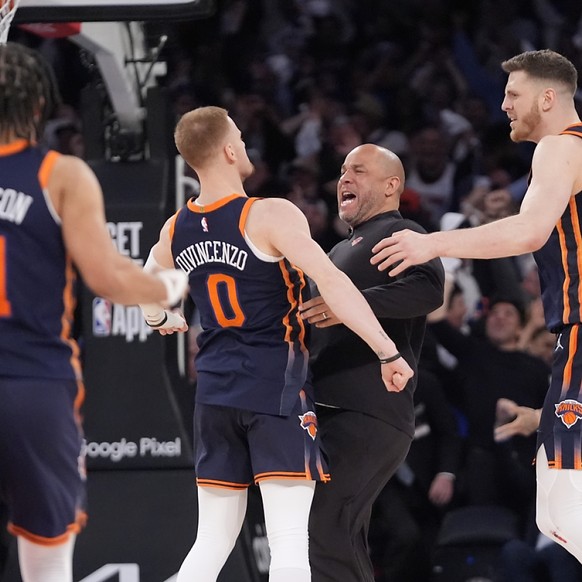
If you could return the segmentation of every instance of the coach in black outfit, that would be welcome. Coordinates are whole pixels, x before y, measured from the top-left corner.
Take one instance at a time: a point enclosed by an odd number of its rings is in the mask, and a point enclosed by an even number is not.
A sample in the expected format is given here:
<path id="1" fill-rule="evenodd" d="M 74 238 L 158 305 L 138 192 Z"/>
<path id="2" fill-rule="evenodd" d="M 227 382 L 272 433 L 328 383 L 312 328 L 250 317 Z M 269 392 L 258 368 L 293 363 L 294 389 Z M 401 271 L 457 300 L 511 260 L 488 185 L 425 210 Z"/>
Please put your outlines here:
<path id="1" fill-rule="evenodd" d="M 303 317 L 313 324 L 311 350 L 321 435 L 329 457 L 332 481 L 316 490 L 310 518 L 310 556 L 313 582 L 374 582 L 373 568 L 369 557 L 367 537 L 372 504 L 406 456 L 414 433 L 413 395 L 416 383 L 416 374 L 402 393 L 388 392 L 383 384 L 377 359 L 357 336 L 341 324 L 319 296 L 304 304 Z M 400 196 L 404 187 L 404 170 L 400 159 L 387 149 L 371 144 L 364 144 L 351 151 L 344 162 L 337 188 L 339 217 L 351 227 L 349 237 L 335 246 L 329 255 L 335 265 L 345 272 L 363 293 L 384 328 L 394 340 L 399 351 L 416 373 L 425 329 L 425 316 L 443 303 L 444 269 L 438 259 L 405 271 L 400 277 L 392 278 L 370 264 L 371 248 L 381 239 L 405 228 L 425 232 L 419 225 L 402 217 L 398 211 Z"/>

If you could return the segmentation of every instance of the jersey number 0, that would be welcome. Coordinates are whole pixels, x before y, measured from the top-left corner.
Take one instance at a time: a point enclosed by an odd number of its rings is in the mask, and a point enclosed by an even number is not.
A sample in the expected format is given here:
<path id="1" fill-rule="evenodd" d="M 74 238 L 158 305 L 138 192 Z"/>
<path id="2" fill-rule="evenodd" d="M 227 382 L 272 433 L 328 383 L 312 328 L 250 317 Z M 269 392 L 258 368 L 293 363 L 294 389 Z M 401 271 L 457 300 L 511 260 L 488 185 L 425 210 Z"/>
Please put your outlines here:
<path id="1" fill-rule="evenodd" d="M 236 289 L 236 283 L 233 277 L 223 274 L 211 274 L 207 280 L 207 287 L 211 304 L 213 308 L 217 322 L 223 327 L 240 327 L 246 319 L 239 302 Z M 219 285 L 225 285 L 228 299 L 233 316 L 229 318 L 226 314 L 221 303 L 219 293 Z"/>

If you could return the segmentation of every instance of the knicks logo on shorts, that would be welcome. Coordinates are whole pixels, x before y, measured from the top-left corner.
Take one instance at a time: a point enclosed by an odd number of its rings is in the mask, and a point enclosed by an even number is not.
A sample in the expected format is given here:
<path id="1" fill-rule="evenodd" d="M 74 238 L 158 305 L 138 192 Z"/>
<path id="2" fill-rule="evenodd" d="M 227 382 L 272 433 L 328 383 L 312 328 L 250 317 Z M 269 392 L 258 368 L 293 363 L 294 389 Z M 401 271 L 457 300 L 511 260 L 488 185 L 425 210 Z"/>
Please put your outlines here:
<path id="1" fill-rule="evenodd" d="M 300 419 L 300 426 L 305 430 L 306 430 L 313 440 L 315 440 L 317 433 L 317 416 L 313 411 L 309 411 L 304 414 L 297 417 Z"/>
<path id="2" fill-rule="evenodd" d="M 582 416 L 582 404 L 576 400 L 572 399 L 567 399 L 555 404 L 555 413 L 562 421 L 567 428 L 571 428 Z"/>

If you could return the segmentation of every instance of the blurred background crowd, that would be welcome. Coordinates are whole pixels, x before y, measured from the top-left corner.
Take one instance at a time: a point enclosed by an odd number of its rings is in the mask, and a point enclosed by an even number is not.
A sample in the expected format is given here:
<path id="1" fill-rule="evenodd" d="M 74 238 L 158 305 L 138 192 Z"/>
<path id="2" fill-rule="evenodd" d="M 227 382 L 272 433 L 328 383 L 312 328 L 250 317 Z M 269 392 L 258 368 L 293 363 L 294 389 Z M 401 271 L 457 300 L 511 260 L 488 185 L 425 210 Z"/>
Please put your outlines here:
<path id="1" fill-rule="evenodd" d="M 335 186 L 345 155 L 365 141 L 385 146 L 400 156 L 406 169 L 406 188 L 401 201 L 401 215 L 414 219 L 430 231 L 481 224 L 515 213 L 525 192 L 533 145 L 511 143 L 506 115 L 500 110 L 506 77 L 499 63 L 525 50 L 551 48 L 567 56 L 582 73 L 582 3 L 570 0 L 405 0 L 222 0 L 211 19 L 171 24 L 147 24 L 149 36 L 169 35 L 160 58 L 167 63 L 167 74 L 157 82 L 168 89 L 175 118 L 194 107 L 211 104 L 226 107 L 242 132 L 257 172 L 245 182 L 248 195 L 287 197 L 306 213 L 314 237 L 327 251 L 347 234 L 347 227 L 337 217 Z M 505 421 L 501 398 L 534 408 L 541 407 L 546 390 L 555 338 L 544 329 L 537 272 L 531 255 L 484 261 L 446 261 L 445 266 L 454 283 L 442 310 L 430 319 L 416 394 L 417 431 L 408 460 L 380 497 L 374 512 L 370 537 L 379 582 L 495 580 L 566 582 L 582 580 L 581 566 L 558 546 L 538 536 L 533 517 L 535 435 L 497 443 L 492 436 L 495 424 Z M 15 30 L 18 39 L 40 49 L 55 67 L 66 104 L 47 128 L 46 140 L 57 150 L 84 157 L 79 92 L 90 76 L 82 52 L 67 40 L 46 40 Z M 582 113 L 581 89 L 576 99 Z"/>

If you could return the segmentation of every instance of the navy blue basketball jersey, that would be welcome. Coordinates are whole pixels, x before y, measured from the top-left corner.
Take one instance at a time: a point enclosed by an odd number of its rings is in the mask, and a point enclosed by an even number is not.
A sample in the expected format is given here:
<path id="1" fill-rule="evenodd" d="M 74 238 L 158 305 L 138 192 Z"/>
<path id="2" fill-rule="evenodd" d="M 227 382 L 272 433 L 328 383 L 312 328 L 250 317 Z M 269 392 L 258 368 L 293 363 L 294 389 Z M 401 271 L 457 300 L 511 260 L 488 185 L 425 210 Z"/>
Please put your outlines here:
<path id="1" fill-rule="evenodd" d="M 553 359 L 550 385 L 543 408 L 538 436 L 538 446 L 544 445 L 549 467 L 559 469 L 573 469 L 582 470 L 582 351 L 580 347 L 582 280 L 582 266 L 579 259 L 582 248 L 581 213 L 582 207 L 582 192 L 570 197 L 568 206 L 544 246 L 534 254 L 539 271 L 546 322 L 549 329 L 558 334 Z M 567 127 L 561 134 L 575 135 L 582 138 L 582 123 Z"/>
<path id="2" fill-rule="evenodd" d="M 75 302 L 74 286 L 75 276 L 71 261 L 65 250 L 59 219 L 50 201 L 46 188 L 54 164 L 59 154 L 53 151 L 45 151 L 19 139 L 8 146 L 0 146 L 0 377 L 16 377 L 62 379 L 80 379 L 78 348 L 71 336 L 72 320 Z"/>
<path id="3" fill-rule="evenodd" d="M 582 232 L 581 228 L 582 210 L 582 193 L 578 193 L 570 198 L 568 206 L 543 247 L 533 254 L 538 268 L 545 316 L 547 327 L 554 333 L 558 332 L 565 326 L 581 322 L 582 268 L 580 257 L 582 250 Z M 562 134 L 576 135 L 582 139 L 582 124 L 575 124 L 565 129 Z"/>
<path id="4" fill-rule="evenodd" d="M 306 328 L 297 308 L 308 293 L 304 274 L 282 257 L 270 257 L 256 249 L 245 234 L 245 224 L 250 208 L 258 199 L 234 194 L 211 205 L 199 206 L 192 199 L 177 213 L 171 230 L 172 252 L 176 266 L 189 275 L 190 294 L 199 310 L 202 331 L 198 339 L 200 350 L 196 358 L 197 380 L 196 400 L 201 403 L 227 406 L 269 414 L 288 415 L 296 402 L 300 391 L 306 387 L 308 356 L 306 345 Z"/>

